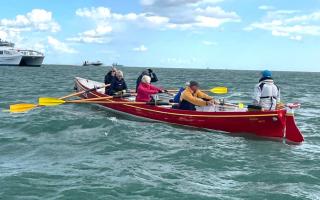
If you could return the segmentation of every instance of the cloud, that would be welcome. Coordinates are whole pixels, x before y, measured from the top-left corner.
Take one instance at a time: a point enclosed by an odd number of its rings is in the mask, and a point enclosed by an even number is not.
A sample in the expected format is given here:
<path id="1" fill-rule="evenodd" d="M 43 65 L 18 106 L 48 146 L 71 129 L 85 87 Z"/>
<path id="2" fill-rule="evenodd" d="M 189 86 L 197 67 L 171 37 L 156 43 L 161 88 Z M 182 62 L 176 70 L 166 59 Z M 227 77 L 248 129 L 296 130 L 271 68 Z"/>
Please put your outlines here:
<path id="1" fill-rule="evenodd" d="M 276 9 L 272 6 L 268 5 L 262 5 L 258 7 L 258 9 L 263 10 L 272 10 Z"/>
<path id="2" fill-rule="evenodd" d="M 301 14 L 301 11 L 293 10 L 278 10 L 274 11 L 268 11 L 263 19 L 259 22 L 254 22 L 244 29 L 247 31 L 260 30 L 269 31 L 273 36 L 282 37 L 286 37 L 286 38 L 299 41 L 302 40 L 303 36 L 320 36 L 320 11 L 314 12 L 307 14 Z"/>
<path id="3" fill-rule="evenodd" d="M 191 6 L 197 6 L 207 4 L 214 4 L 224 1 L 222 0 L 141 0 L 140 3 L 144 6 L 162 7 L 175 7 L 184 5 Z"/>
<path id="4" fill-rule="evenodd" d="M 52 13 L 46 10 L 42 9 L 33 9 L 33 10 L 25 15 L 18 15 L 13 19 L 1 19 L 0 22 L 0 27 L 4 27 L 9 30 L 13 30 L 21 32 L 24 31 L 43 31 L 56 32 L 60 31 L 60 25 L 53 19 L 52 14 Z"/>
<path id="5" fill-rule="evenodd" d="M 144 52 L 148 50 L 148 48 L 143 45 L 141 45 L 138 47 L 133 48 L 133 51 L 140 52 Z"/>
<path id="6" fill-rule="evenodd" d="M 48 43 L 55 51 L 63 53 L 67 53 L 71 54 L 76 53 L 78 52 L 74 49 L 70 47 L 66 44 L 50 36 L 48 36 Z"/>
<path id="7" fill-rule="evenodd" d="M 218 44 L 215 42 L 205 40 L 201 42 L 202 44 L 208 46 L 213 46 Z"/>
<path id="8" fill-rule="evenodd" d="M 227 11 L 216 5 L 224 0 L 142 0 L 141 3 L 146 13 L 149 13 L 168 18 L 168 23 L 164 25 L 168 28 L 182 29 L 183 30 L 195 28 L 216 28 L 221 26 L 222 24 L 230 22 L 240 22 L 241 20 L 240 16 L 236 12 L 232 11 Z"/>
<path id="9" fill-rule="evenodd" d="M 68 38 L 67 41 L 90 43 L 104 43 L 110 40 L 110 35 L 118 29 L 115 28 L 123 27 L 132 24 L 139 28 L 152 28 L 162 30 L 175 29 L 186 30 L 196 28 L 216 28 L 221 26 L 222 24 L 230 22 L 237 22 L 241 21 L 240 17 L 234 11 L 228 12 L 218 6 L 209 6 L 222 1 L 220 0 L 190 0 L 186 1 L 178 0 L 175 1 L 171 0 L 157 1 L 159 0 L 144 0 L 140 2 L 145 6 L 145 12 L 137 13 L 132 12 L 121 14 L 112 12 L 108 7 L 102 7 L 80 8 L 76 10 L 75 14 L 80 17 L 86 18 L 92 21 L 96 27 L 77 34 L 76 36 Z M 172 12 L 168 9 L 154 11 L 155 7 L 172 7 L 175 11 L 177 9 L 182 12 Z"/>
<path id="10" fill-rule="evenodd" d="M 112 27 L 107 25 L 98 25 L 95 29 L 84 31 L 86 32 L 78 33 L 79 34 L 75 37 L 67 38 L 67 42 L 68 41 L 83 43 L 100 43 L 98 44 L 106 43 L 110 41 L 111 40 L 107 38 L 106 35 L 112 32 Z"/>

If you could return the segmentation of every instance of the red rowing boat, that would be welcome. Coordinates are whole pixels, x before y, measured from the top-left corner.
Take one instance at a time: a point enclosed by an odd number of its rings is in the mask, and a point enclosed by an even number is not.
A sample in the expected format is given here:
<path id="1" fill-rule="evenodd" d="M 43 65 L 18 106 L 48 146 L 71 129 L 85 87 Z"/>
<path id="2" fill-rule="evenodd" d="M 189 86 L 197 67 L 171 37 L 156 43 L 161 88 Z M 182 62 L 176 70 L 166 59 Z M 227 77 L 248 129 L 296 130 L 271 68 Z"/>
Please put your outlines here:
<path id="1" fill-rule="evenodd" d="M 137 117 L 155 121 L 204 129 L 220 131 L 230 133 L 251 134 L 261 137 L 274 139 L 292 143 L 300 143 L 304 140 L 302 135 L 295 122 L 293 112 L 291 114 L 288 110 L 266 111 L 227 111 L 209 112 L 189 111 L 174 109 L 168 106 L 142 105 L 136 105 L 130 104 L 130 101 L 125 99 L 106 100 L 110 102 L 114 101 L 127 102 L 129 104 L 123 104 L 101 103 L 100 105 L 108 109 L 125 114 L 128 114 Z M 75 80 L 75 84 L 78 91 L 85 91 L 94 88 L 98 88 L 104 85 L 103 83 L 77 77 Z M 105 97 L 104 88 L 84 93 L 81 97 L 86 99 L 90 98 Z"/>

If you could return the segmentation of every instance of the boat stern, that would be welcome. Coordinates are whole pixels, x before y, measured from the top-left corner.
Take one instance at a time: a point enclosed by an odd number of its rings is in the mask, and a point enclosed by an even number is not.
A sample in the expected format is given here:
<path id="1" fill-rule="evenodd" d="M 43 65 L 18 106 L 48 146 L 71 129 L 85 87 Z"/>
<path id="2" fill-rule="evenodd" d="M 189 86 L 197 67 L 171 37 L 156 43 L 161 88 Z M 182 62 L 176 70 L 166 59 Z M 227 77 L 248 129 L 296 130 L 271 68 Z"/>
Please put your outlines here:
<path id="1" fill-rule="evenodd" d="M 288 142 L 298 143 L 302 143 L 304 140 L 303 136 L 296 124 L 294 116 L 294 114 L 289 112 L 287 113 L 286 114 L 286 122 L 285 137 Z"/>

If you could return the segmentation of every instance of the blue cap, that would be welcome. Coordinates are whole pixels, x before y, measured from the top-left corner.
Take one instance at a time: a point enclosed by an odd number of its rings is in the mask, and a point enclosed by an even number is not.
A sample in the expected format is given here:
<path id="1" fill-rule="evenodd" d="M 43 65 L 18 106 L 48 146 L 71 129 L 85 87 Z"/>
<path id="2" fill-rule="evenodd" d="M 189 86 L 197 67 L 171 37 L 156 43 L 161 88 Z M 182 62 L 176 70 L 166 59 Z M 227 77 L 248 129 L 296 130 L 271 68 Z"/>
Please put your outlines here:
<path id="1" fill-rule="evenodd" d="M 272 76 L 272 72 L 268 70 L 265 70 L 261 72 L 263 78 L 271 78 Z"/>

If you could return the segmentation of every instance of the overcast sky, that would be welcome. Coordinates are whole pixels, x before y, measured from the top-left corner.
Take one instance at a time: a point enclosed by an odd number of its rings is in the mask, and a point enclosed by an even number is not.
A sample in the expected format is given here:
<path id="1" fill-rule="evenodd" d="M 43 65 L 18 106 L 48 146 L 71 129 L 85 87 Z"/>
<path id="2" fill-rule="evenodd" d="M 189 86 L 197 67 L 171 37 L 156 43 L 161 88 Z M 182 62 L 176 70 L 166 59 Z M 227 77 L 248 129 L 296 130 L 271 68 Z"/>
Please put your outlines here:
<path id="1" fill-rule="evenodd" d="M 0 21 L 0 38 L 15 42 L 17 48 L 31 48 L 45 52 L 46 56 L 45 63 L 70 64 L 80 64 L 85 60 L 93 61 L 100 60 L 108 65 L 114 62 L 131 66 L 144 66 L 202 68 L 259 69 L 313 71 L 320 71 L 320 0 L 172 0 L 54 0 L 11 0 L 1 4 Z"/>

